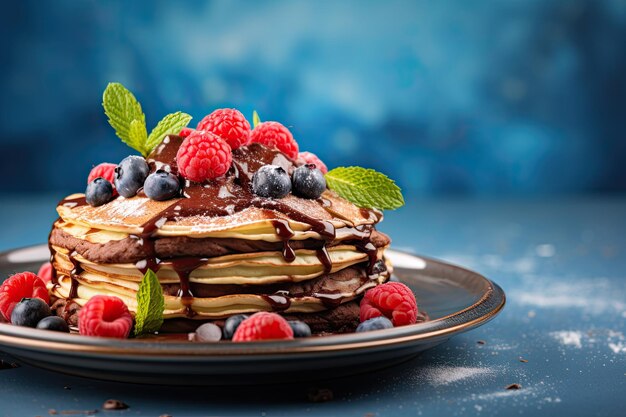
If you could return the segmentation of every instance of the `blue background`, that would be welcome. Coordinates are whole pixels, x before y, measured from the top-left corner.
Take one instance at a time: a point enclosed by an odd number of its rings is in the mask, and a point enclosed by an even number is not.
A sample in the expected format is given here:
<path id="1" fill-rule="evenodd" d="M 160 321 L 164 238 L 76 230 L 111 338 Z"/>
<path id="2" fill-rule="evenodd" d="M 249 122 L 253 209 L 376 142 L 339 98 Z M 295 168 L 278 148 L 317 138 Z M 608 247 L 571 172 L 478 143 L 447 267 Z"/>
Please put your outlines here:
<path id="1" fill-rule="evenodd" d="M 626 190 L 626 144 L 622 127 L 626 118 L 626 1 L 462 1 L 419 2 L 401 1 L 290 2 L 26 1 L 4 4 L 0 19 L 0 156 L 1 192 L 71 192 L 83 189 L 90 166 L 104 161 L 117 162 L 130 152 L 109 127 L 100 105 L 102 92 L 108 81 L 120 81 L 135 93 L 143 105 L 150 129 L 165 114 L 179 109 L 194 115 L 194 124 L 216 107 L 235 106 L 249 116 L 256 108 L 263 119 L 280 121 L 291 128 L 302 149 L 318 153 L 329 166 L 356 164 L 381 170 L 397 180 L 409 197 L 448 194 L 524 196 L 607 192 L 622 193 Z"/>

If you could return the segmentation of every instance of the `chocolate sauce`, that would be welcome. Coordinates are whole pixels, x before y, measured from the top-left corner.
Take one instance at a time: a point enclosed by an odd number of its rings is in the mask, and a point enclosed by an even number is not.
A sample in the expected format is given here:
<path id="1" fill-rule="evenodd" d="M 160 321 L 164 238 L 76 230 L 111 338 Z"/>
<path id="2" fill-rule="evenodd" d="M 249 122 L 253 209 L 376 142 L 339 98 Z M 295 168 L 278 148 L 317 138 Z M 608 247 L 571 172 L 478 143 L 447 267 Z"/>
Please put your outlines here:
<path id="1" fill-rule="evenodd" d="M 290 245 L 290 240 L 294 235 L 294 233 L 290 226 L 288 221 L 284 220 L 273 220 L 272 223 L 276 231 L 277 236 L 280 237 L 283 243 L 283 252 L 282 252 L 284 260 L 290 263 L 296 260 L 296 256 L 295 252 Z"/>
<path id="2" fill-rule="evenodd" d="M 326 245 L 325 245 L 315 251 L 318 259 L 322 264 L 324 267 L 324 273 L 327 274 L 331 272 L 333 264 L 327 250 Z"/>
<path id="3" fill-rule="evenodd" d="M 261 295 L 262 298 L 271 306 L 274 311 L 284 311 L 288 309 L 291 305 L 291 300 L 287 291 L 277 291 L 276 293 L 269 295 Z"/>
<path id="4" fill-rule="evenodd" d="M 324 292 L 317 292 L 312 294 L 312 296 L 320 300 L 325 307 L 329 309 L 335 308 L 343 303 L 343 297 L 341 291 L 337 290 L 331 290 Z"/>
<path id="5" fill-rule="evenodd" d="M 79 261 L 75 259 L 76 252 L 74 251 L 69 255 L 69 259 L 73 266 L 73 268 L 70 272 L 71 285 L 70 290 L 68 297 L 69 300 L 77 298 L 78 294 L 77 295 L 78 287 L 79 283 L 77 277 L 84 271 Z"/>

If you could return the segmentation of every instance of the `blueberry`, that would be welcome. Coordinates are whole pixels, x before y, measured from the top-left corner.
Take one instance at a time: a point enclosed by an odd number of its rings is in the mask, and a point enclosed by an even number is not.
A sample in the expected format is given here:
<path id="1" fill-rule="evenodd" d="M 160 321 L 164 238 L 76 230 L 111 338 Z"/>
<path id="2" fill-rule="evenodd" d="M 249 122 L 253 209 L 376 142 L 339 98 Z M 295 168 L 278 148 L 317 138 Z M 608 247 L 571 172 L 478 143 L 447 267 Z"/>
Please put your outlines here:
<path id="1" fill-rule="evenodd" d="M 134 156 L 129 156 L 122 160 L 118 166 L 116 167 L 115 186 L 119 194 L 124 197 L 129 198 L 135 196 L 137 192 L 143 185 L 145 180 L 149 173 L 149 167 L 144 158 L 132 155 Z"/>
<path id="2" fill-rule="evenodd" d="M 264 165 L 253 175 L 252 185 L 253 193 L 261 197 L 272 198 L 284 198 L 291 190 L 291 181 L 289 176 L 283 168 L 275 165 Z"/>
<path id="3" fill-rule="evenodd" d="M 161 201 L 168 200 L 179 194 L 180 185 L 178 177 L 173 174 L 163 170 L 158 170 L 148 176 L 143 186 L 143 190 L 146 196 L 154 200 Z"/>
<path id="4" fill-rule="evenodd" d="M 70 329 L 66 321 L 62 318 L 58 316 L 51 316 L 43 318 L 37 325 L 36 328 L 39 329 L 55 331 L 69 333 Z"/>
<path id="5" fill-rule="evenodd" d="M 86 189 L 85 194 L 86 200 L 88 204 L 95 207 L 100 206 L 110 201 L 112 197 L 113 193 L 113 188 L 111 183 L 107 180 L 101 177 L 96 177 L 93 181 L 89 183 Z"/>
<path id="6" fill-rule="evenodd" d="M 212 323 L 205 323 L 200 326 L 196 329 L 195 336 L 195 340 L 202 342 L 217 342 L 221 340 L 222 336 L 222 330 L 216 325 Z"/>
<path id="7" fill-rule="evenodd" d="M 248 315 L 241 314 L 235 315 L 230 317 L 225 321 L 223 329 L 223 338 L 226 340 L 230 340 L 239 326 L 244 320 L 248 318 Z"/>
<path id="8" fill-rule="evenodd" d="M 292 329 L 294 334 L 294 337 L 298 338 L 303 337 L 310 337 L 312 333 L 310 327 L 305 323 L 301 321 L 293 320 L 295 321 L 288 321 L 288 323 Z"/>
<path id="9" fill-rule="evenodd" d="M 301 197 L 309 199 L 315 199 L 319 198 L 326 188 L 326 181 L 322 172 L 313 164 L 306 164 L 297 168 L 293 173 L 292 177 L 293 193 Z"/>
<path id="10" fill-rule="evenodd" d="M 50 308 L 46 302 L 39 298 L 23 298 L 20 302 L 15 305 L 11 315 L 11 323 L 18 326 L 32 327 L 32 328 L 36 327 L 39 322 L 46 317 L 50 316 L 51 312 Z"/>
<path id="11" fill-rule="evenodd" d="M 364 332 L 383 329 L 393 328 L 393 325 L 391 321 L 385 317 L 377 317 L 370 319 L 360 323 L 355 332 Z"/>

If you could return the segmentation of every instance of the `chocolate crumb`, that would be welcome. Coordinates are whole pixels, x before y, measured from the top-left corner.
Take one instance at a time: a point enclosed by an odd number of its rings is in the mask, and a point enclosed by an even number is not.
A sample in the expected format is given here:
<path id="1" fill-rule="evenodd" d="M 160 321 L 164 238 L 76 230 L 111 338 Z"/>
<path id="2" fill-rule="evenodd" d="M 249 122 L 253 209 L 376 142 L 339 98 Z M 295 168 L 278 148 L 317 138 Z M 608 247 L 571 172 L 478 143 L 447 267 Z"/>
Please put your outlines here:
<path id="1" fill-rule="evenodd" d="M 483 340 L 479 340 L 478 339 L 477 344 L 481 345 L 485 345 L 486 343 L 487 342 Z"/>
<path id="2" fill-rule="evenodd" d="M 362 417 L 375 417 L 375 413 L 367 412 L 369 413 L 364 414 L 364 416 Z"/>
<path id="3" fill-rule="evenodd" d="M 514 383 L 505 387 L 506 390 L 517 390 L 522 388 L 522 386 L 518 383 Z"/>
<path id="4" fill-rule="evenodd" d="M 523 363 L 528 363 L 529 361 L 527 359 L 521 358 L 518 360 Z"/>
<path id="5" fill-rule="evenodd" d="M 167 414 L 163 414 L 158 417 L 173 417 L 171 415 Z"/>
<path id="6" fill-rule="evenodd" d="M 54 409 L 49 409 L 48 412 L 49 415 L 56 415 L 59 413 Z"/>
<path id="7" fill-rule="evenodd" d="M 308 391 L 308 397 L 309 401 L 314 402 L 325 402 L 332 401 L 334 397 L 333 393 L 330 389 L 324 388 L 315 388 Z"/>
<path id="8" fill-rule="evenodd" d="M 105 410 L 122 410 L 127 409 L 130 407 L 129 406 L 121 401 L 113 399 L 106 400 L 102 407 Z"/>

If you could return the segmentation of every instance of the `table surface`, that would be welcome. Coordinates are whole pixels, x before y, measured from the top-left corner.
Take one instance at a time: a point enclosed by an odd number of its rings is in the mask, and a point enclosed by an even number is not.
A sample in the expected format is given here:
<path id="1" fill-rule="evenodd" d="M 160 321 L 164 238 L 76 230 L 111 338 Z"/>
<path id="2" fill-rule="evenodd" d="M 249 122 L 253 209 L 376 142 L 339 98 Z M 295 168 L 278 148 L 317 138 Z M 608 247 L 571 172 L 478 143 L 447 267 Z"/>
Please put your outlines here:
<path id="1" fill-rule="evenodd" d="M 157 416 L 164 414 L 176 416 L 268 416 L 301 415 L 384 416 L 527 415 L 610 416 L 623 415 L 626 404 L 626 198 L 597 198 L 541 201 L 502 201 L 442 200 L 412 201 L 398 212 L 389 212 L 380 228 L 392 235 L 394 248 L 439 258 L 477 270 L 499 283 L 507 293 L 508 303 L 503 312 L 487 325 L 456 337 L 405 364 L 364 376 L 285 386 L 178 388 L 109 383 L 57 374 L 26 366 L 0 371 L 0 417 L 48 415 L 50 410 L 98 410 L 106 399 L 114 398 L 129 404 L 129 410 L 99 413 L 108 415 Z M 52 208 L 60 196 L 0 196 L 0 250 L 44 242 L 54 215 Z M 329 388 L 334 394 L 333 402 L 311 403 L 306 396 L 309 388 Z M 521 390 L 505 390 L 506 385 L 520 383 Z M 1 352 L 0 359 L 17 362 Z"/>

